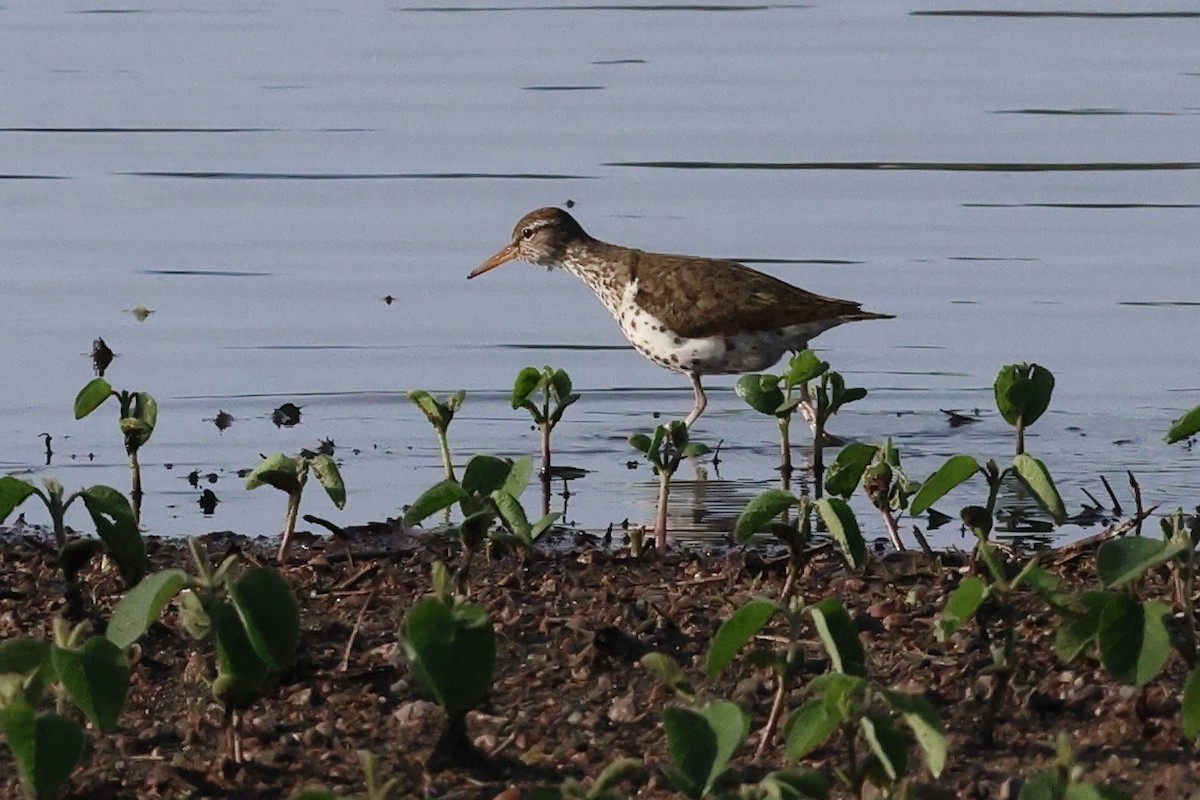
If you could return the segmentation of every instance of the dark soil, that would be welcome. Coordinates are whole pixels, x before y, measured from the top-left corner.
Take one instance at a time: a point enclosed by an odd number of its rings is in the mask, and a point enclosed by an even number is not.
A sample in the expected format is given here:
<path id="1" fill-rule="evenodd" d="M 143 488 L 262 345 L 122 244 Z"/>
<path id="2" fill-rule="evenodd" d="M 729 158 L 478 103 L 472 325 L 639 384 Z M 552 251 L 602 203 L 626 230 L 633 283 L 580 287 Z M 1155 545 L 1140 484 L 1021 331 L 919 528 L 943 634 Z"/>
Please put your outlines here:
<path id="1" fill-rule="evenodd" d="M 457 546 L 440 538 L 304 542 L 285 571 L 301 604 L 302 636 L 298 666 L 244 717 L 246 764 L 225 762 L 221 713 L 204 682 L 214 668 L 210 645 L 195 643 L 168 613 L 133 650 L 134 684 L 117 734 L 90 732 L 91 746 L 73 780 L 71 798 L 287 798 L 301 788 L 325 787 L 346 795 L 364 792 L 358 750 L 377 754 L 382 775 L 399 780 L 398 797 L 519 799 L 531 788 L 591 777 L 622 755 L 645 761 L 642 777 L 626 785 L 630 797 L 673 797 L 657 770 L 668 758 L 659 715 L 674 698 L 637 660 L 654 649 L 673 656 L 704 695 L 736 700 L 753 715 L 752 736 L 739 752 L 730 777 L 733 783 L 756 780 L 771 770 L 790 766 L 778 741 L 756 762 L 753 750 L 774 690 L 769 673 L 737 662 L 716 682 L 703 679 L 704 653 L 717 626 L 750 597 L 779 594 L 786 562 L 751 551 L 680 552 L 637 560 L 582 537 L 523 566 L 514 557 L 476 558 L 469 581 L 472 599 L 490 611 L 498 637 L 496 680 L 490 703 L 466 720 L 474 750 L 428 763 L 447 720 L 413 682 L 397 639 L 405 611 L 429 591 L 430 564 L 439 559 L 457 564 Z M 943 716 L 951 749 L 947 770 L 937 779 L 915 770 L 912 796 L 930 798 L 1016 798 L 1021 778 L 1052 765 L 1054 736 L 1066 732 L 1088 780 L 1113 783 L 1139 798 L 1190 798 L 1200 786 L 1200 759 L 1180 731 L 1180 696 L 1187 668 L 1176 654 L 1159 677 L 1141 690 L 1118 685 L 1091 659 L 1065 667 L 1052 654 L 1056 617 L 1035 600 L 1023 601 L 1018 614 L 1019 666 L 997 720 L 993 745 L 984 746 L 981 721 L 992 679 L 980 672 L 991 660 L 973 622 L 943 645 L 932 632 L 946 595 L 969 570 L 964 554 L 879 556 L 861 573 L 850 571 L 832 553 L 813 560 L 798 589 L 807 602 L 835 596 L 858 623 L 875 682 L 924 695 Z M 46 542 L 26 536 L 0 537 L 0 637 L 49 636 L 50 620 L 63 609 L 63 586 Z M 85 604 L 99 630 L 119 592 L 119 578 L 96 565 L 84 576 Z M 205 540 L 214 558 L 240 548 L 248 559 L 270 563 L 273 543 L 212 535 Z M 829 668 L 814 629 L 803 632 L 809 669 L 787 702 L 791 709 L 803 701 L 806 678 Z M 154 540 L 148 544 L 155 568 L 189 565 L 181 542 Z M 800 766 L 831 777 L 846 749 L 835 739 Z M 1094 582 L 1089 551 L 1053 567 L 1075 585 Z M 0 796 L 21 796 L 8 748 L 0 748 Z M 1165 597 L 1161 575 L 1146 590 Z"/>

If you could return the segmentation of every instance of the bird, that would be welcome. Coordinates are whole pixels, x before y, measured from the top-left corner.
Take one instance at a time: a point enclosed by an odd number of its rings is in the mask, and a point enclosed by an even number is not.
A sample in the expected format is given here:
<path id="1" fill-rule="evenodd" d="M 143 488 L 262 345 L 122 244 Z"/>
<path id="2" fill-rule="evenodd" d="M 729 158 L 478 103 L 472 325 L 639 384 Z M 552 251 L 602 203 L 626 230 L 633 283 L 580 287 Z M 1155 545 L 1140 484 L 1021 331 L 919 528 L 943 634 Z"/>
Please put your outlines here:
<path id="1" fill-rule="evenodd" d="M 509 261 L 518 260 L 552 269 L 560 267 L 583 281 L 617 321 L 624 336 L 637 351 L 654 363 L 689 377 L 694 393 L 694 406 L 683 422 L 690 429 L 708 406 L 701 376 L 760 372 L 774 366 L 787 352 L 804 350 L 815 336 L 846 322 L 891 319 L 893 315 L 862 310 L 861 303 L 815 294 L 732 260 L 647 252 L 592 238 L 566 210 L 547 206 L 524 215 L 514 227 L 510 242 L 469 274 L 471 280 Z"/>

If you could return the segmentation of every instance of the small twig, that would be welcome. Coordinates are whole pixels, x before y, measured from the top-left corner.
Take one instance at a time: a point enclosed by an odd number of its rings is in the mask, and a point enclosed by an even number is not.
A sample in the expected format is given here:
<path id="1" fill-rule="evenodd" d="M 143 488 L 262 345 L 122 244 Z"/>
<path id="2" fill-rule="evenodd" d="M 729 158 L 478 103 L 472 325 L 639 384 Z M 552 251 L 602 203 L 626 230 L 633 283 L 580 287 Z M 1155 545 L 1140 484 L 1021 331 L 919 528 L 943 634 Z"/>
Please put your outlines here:
<path id="1" fill-rule="evenodd" d="M 347 642 L 342 659 L 338 668 L 340 672 L 346 672 L 349 667 L 349 661 L 351 652 L 353 645 L 361 626 L 364 616 L 375 595 L 375 588 L 373 588 L 368 595 L 360 610 Z"/>
<path id="2" fill-rule="evenodd" d="M 1137 521 L 1136 532 L 1139 537 L 1142 533 L 1142 523 L 1146 515 L 1143 510 L 1142 498 L 1140 486 L 1138 482 L 1131 471 L 1127 469 L 1127 473 L 1134 496 L 1136 507 L 1136 517 Z"/>
<path id="3" fill-rule="evenodd" d="M 370 564 L 362 568 L 352 575 L 335 584 L 333 590 L 344 590 L 348 589 L 358 582 L 364 577 L 377 570 L 377 564 Z"/>
<path id="4" fill-rule="evenodd" d="M 1113 504 L 1112 508 L 1114 513 L 1119 516 L 1122 514 L 1122 508 L 1111 486 L 1104 475 L 1101 475 L 1100 478 L 1106 490 L 1110 497 Z"/>
<path id="5" fill-rule="evenodd" d="M 1099 501 L 1085 488 L 1081 486 L 1081 490 L 1090 501 L 1094 509 L 1099 510 L 1103 509 L 1103 507 Z M 1107 482 L 1105 482 L 1106 487 L 1107 489 Z"/>
<path id="6" fill-rule="evenodd" d="M 488 758 L 494 758 L 504 750 L 508 748 L 517 739 L 517 733 L 513 732 L 488 753 Z"/>
<path id="7" fill-rule="evenodd" d="M 922 531 L 914 524 L 913 529 L 914 537 L 922 551 L 926 556 L 931 557 L 935 555 Z"/>

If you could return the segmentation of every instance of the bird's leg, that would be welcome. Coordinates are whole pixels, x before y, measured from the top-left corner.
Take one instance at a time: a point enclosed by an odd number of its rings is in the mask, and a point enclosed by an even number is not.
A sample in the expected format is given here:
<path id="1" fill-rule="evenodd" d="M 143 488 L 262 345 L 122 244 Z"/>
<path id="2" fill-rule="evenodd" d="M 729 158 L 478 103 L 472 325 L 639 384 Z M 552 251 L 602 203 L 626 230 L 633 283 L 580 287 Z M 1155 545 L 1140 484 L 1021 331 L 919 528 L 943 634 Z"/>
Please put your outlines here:
<path id="1" fill-rule="evenodd" d="M 700 376 L 696 373 L 688 373 L 691 380 L 694 391 L 695 398 L 694 407 L 685 420 L 685 425 L 690 429 L 695 422 L 705 410 L 707 405 L 707 399 L 700 381 Z"/>

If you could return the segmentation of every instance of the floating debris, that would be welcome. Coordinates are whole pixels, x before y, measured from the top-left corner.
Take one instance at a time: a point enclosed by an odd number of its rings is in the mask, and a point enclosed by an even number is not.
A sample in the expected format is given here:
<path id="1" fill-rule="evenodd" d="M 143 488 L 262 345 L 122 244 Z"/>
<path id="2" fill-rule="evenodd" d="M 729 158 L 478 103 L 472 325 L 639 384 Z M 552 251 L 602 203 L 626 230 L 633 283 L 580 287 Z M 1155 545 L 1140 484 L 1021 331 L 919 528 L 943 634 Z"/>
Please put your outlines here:
<path id="1" fill-rule="evenodd" d="M 237 420 L 231 415 L 221 409 L 211 421 L 215 424 L 219 431 L 223 431 L 229 428 Z"/>
<path id="2" fill-rule="evenodd" d="M 46 466 L 50 466 L 53 453 L 51 445 L 52 438 L 49 433 L 44 432 L 39 434 L 39 437 L 43 438 L 45 447 L 45 462 Z"/>
<path id="3" fill-rule="evenodd" d="M 115 356 L 114 352 L 109 348 L 102 338 L 99 337 L 94 340 L 92 349 L 90 355 L 96 376 L 103 377 L 106 370 L 113 360 Z"/>
<path id="4" fill-rule="evenodd" d="M 202 492 L 198 502 L 199 507 L 205 516 L 211 516 L 215 511 L 216 507 L 220 501 L 212 490 L 205 488 Z"/>
<path id="5" fill-rule="evenodd" d="M 390 306 L 398 299 L 392 295 L 388 294 L 382 298 L 385 303 Z"/>
<path id="6" fill-rule="evenodd" d="M 969 424 L 974 423 L 979 421 L 978 417 L 969 416 L 952 410 L 940 409 L 941 413 L 945 414 L 951 427 L 954 428 Z"/>
<path id="7" fill-rule="evenodd" d="M 272 411 L 271 421 L 278 427 L 292 427 L 300 423 L 301 419 L 301 407 L 289 402 L 287 402 Z"/>
<path id="8" fill-rule="evenodd" d="M 133 316 L 139 322 L 143 322 L 152 314 L 156 311 L 143 305 L 138 305 L 131 309 L 126 309 L 125 311 Z"/>

